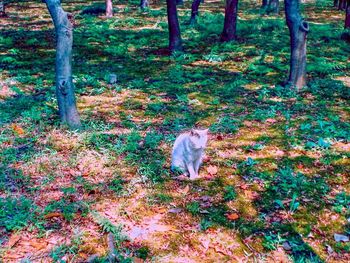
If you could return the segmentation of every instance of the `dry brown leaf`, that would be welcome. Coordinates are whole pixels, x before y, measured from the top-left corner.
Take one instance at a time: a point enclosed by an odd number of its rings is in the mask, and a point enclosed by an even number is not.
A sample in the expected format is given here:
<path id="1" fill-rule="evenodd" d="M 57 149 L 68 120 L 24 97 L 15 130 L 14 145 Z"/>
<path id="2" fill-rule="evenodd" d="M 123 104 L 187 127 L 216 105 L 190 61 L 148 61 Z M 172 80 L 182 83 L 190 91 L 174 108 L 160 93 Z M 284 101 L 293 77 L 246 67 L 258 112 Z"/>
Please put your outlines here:
<path id="1" fill-rule="evenodd" d="M 275 123 L 278 121 L 275 119 L 269 118 L 265 120 L 267 121 L 265 122 L 271 123 Z"/>
<path id="2" fill-rule="evenodd" d="M 244 193 L 245 197 L 247 197 L 249 199 L 254 199 L 258 197 L 259 195 L 257 192 L 249 190 L 245 190 Z"/>
<path id="3" fill-rule="evenodd" d="M 44 216 L 45 219 L 48 219 L 56 217 L 63 217 L 62 213 L 56 212 L 51 212 L 53 213 L 49 213 L 45 215 Z"/>
<path id="4" fill-rule="evenodd" d="M 188 193 L 190 189 L 189 185 L 188 185 L 183 189 L 179 191 L 183 194 L 187 194 Z"/>
<path id="5" fill-rule="evenodd" d="M 240 188 L 244 190 L 248 189 L 249 186 L 248 185 L 243 183 L 243 184 L 240 185 Z"/>
<path id="6" fill-rule="evenodd" d="M 219 134 L 220 135 L 217 135 L 216 139 L 220 141 L 223 140 L 223 136 Z"/>
<path id="7" fill-rule="evenodd" d="M 13 234 L 9 239 L 8 243 L 8 247 L 11 248 L 21 239 L 21 236 L 17 234 Z"/>
<path id="8" fill-rule="evenodd" d="M 8 256 L 7 254 L 5 258 L 4 256 L 4 259 L 18 259 L 23 257 L 23 255 L 19 254 L 8 254 Z M 7 261 L 10 262 L 12 261 Z"/>
<path id="9" fill-rule="evenodd" d="M 142 263 L 145 261 L 143 259 L 135 257 L 134 259 L 133 257 L 133 262 L 136 263 Z"/>
<path id="10" fill-rule="evenodd" d="M 154 211 L 161 214 L 166 213 L 168 209 L 164 207 L 158 207 L 154 209 Z"/>
<path id="11" fill-rule="evenodd" d="M 205 250 L 205 251 L 208 250 L 210 244 L 210 240 L 208 239 L 205 239 L 201 240 L 201 243 L 203 247 Z"/>
<path id="12" fill-rule="evenodd" d="M 232 214 L 228 214 L 227 217 L 229 220 L 237 220 L 239 217 L 240 216 L 236 213 L 230 213 Z"/>
<path id="13" fill-rule="evenodd" d="M 298 169 L 303 169 L 304 167 L 305 166 L 301 163 L 297 164 L 297 166 Z"/>
<path id="14" fill-rule="evenodd" d="M 45 242 L 38 242 L 32 241 L 31 240 L 30 245 L 36 249 L 36 250 L 40 250 L 45 248 L 47 245 L 47 243 Z"/>
<path id="15" fill-rule="evenodd" d="M 211 175 L 216 175 L 218 171 L 217 166 L 211 165 L 206 168 L 208 173 Z"/>
<path id="16" fill-rule="evenodd" d="M 18 135 L 23 135 L 24 133 L 24 131 L 22 127 L 17 124 L 13 123 L 12 125 L 11 123 L 11 129 Z"/>

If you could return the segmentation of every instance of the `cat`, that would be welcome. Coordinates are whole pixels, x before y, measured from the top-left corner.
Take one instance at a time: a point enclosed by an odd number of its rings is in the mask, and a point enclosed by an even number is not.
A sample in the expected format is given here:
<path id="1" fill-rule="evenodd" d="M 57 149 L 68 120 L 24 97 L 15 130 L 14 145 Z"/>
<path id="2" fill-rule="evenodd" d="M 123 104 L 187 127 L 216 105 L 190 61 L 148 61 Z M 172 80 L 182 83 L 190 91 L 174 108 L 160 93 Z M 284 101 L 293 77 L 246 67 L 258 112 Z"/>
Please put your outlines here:
<path id="1" fill-rule="evenodd" d="M 200 165 L 202 164 L 203 157 L 207 142 L 208 138 L 208 129 L 203 130 L 193 129 L 191 131 L 180 134 L 176 139 L 173 148 L 172 152 L 172 156 L 171 171 L 179 171 L 190 177 L 190 180 L 194 180 L 199 177 L 198 173 Z"/>

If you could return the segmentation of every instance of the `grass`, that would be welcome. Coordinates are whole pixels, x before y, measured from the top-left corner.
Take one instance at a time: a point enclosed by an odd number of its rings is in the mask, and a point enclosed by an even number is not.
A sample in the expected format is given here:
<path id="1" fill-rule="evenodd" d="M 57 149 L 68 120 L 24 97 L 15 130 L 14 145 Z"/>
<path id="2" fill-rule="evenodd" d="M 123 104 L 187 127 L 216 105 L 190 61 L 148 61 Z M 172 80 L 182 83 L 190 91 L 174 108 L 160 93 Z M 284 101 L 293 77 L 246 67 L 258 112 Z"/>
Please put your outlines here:
<path id="1" fill-rule="evenodd" d="M 333 9 L 327 1 L 303 4 L 303 12 L 310 23 L 308 38 L 308 86 L 299 92 L 283 87 L 289 68 L 289 37 L 283 16 L 260 16 L 259 5 L 246 1 L 240 2 L 237 41 L 222 44 L 218 41 L 223 22 L 223 2 L 204 2 L 196 26 L 188 26 L 190 2 L 179 8 L 179 13 L 185 52 L 169 56 L 168 50 L 166 10 L 163 5 L 155 4 L 145 11 L 138 10 L 136 1 L 115 3 L 115 16 L 111 19 L 104 19 L 100 3 L 90 4 L 86 2 L 64 3 L 64 7 L 75 14 L 74 47 L 73 51 L 74 79 L 83 128 L 81 132 L 72 132 L 59 125 L 54 88 L 54 34 L 49 16 L 43 3 L 27 2 L 10 3 L 7 9 L 9 16 L 1 20 L 0 55 L 0 174 L 0 260 L 43 260 L 80 262 L 95 254 L 97 262 L 106 262 L 108 253 L 106 234 L 114 234 L 119 261 L 128 262 L 137 258 L 148 261 L 167 262 L 181 260 L 205 261 L 246 260 L 251 261 L 269 258 L 298 262 L 336 262 L 349 260 L 349 244 L 334 242 L 334 233 L 349 234 L 349 189 L 347 176 L 349 172 L 349 44 L 340 40 L 344 18 L 342 13 Z M 206 158 L 200 173 L 202 179 L 195 182 L 176 181 L 169 170 L 171 147 L 179 133 L 194 126 L 210 128 L 210 138 Z M 117 84 L 108 84 L 109 74 L 117 74 Z"/>

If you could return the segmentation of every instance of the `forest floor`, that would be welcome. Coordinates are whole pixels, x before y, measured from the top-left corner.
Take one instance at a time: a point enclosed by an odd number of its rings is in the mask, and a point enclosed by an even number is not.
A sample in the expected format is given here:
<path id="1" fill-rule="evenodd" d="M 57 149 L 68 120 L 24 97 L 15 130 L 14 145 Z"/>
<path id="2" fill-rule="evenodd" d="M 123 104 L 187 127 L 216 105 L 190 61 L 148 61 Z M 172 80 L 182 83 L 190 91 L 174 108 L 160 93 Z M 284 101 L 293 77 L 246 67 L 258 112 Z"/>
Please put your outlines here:
<path id="1" fill-rule="evenodd" d="M 81 131 L 73 132 L 59 126 L 54 87 L 54 66 L 55 52 L 53 27 L 45 5 L 36 0 L 8 4 L 7 17 L 0 20 L 0 262 L 82 262 L 93 255 L 97 255 L 95 262 L 107 262 L 107 233 L 114 234 L 118 258 L 122 262 L 240 262 L 350 262 L 350 242 L 335 242 L 334 234 L 350 235 L 350 123 L 350 107 L 349 44 L 340 40 L 345 13 L 333 9 L 330 1 L 307 2 L 302 11 L 311 25 L 308 40 L 308 86 L 299 92 L 282 86 L 289 69 L 289 36 L 282 10 L 280 16 L 260 16 L 259 3 L 244 1 L 239 5 L 238 40 L 227 44 L 218 42 L 223 23 L 223 2 L 206 0 L 202 5 L 198 24 L 192 27 L 186 24 L 189 19 L 190 2 L 179 8 L 185 53 L 169 56 L 166 11 L 164 5 L 154 4 L 148 11 L 140 12 L 137 1 L 117 2 L 113 19 L 104 18 L 103 13 L 93 14 L 102 4 L 73 1 L 64 8 L 75 14 L 74 53 L 74 80 L 83 127 Z M 210 127 L 210 136 L 205 160 L 198 181 L 178 181 L 169 171 L 171 147 L 179 132 L 194 127 Z M 106 81 L 111 73 L 118 75 L 118 83 L 110 86 Z"/>

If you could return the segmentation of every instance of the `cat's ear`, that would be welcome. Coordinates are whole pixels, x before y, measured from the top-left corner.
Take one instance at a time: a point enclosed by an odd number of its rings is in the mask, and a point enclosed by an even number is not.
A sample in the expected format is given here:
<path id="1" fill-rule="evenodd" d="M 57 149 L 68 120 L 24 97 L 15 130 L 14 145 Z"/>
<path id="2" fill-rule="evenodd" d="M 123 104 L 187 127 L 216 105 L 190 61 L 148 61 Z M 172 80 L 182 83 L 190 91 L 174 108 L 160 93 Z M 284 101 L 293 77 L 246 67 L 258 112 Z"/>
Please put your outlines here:
<path id="1" fill-rule="evenodd" d="M 190 132 L 190 136 L 197 136 L 198 137 L 199 136 L 198 132 L 194 129 L 191 129 Z"/>

